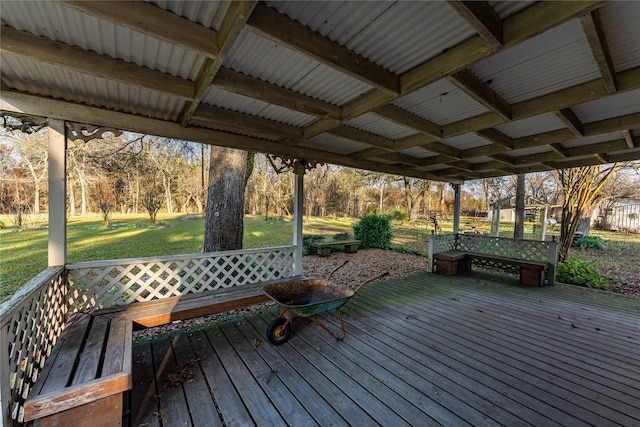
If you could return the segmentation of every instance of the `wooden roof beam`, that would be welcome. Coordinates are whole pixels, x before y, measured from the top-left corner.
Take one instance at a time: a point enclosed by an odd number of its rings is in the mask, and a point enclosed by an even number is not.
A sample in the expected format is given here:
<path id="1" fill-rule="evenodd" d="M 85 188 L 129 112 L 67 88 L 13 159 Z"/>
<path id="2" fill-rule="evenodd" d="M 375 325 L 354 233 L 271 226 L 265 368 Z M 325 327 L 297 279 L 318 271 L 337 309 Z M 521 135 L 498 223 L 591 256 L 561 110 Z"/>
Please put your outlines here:
<path id="1" fill-rule="evenodd" d="M 453 0 L 449 2 L 450 6 L 454 8 L 458 14 L 468 22 L 481 37 L 495 49 L 501 48 L 503 44 L 503 35 L 502 20 L 492 7 L 486 1 L 463 1 Z"/>
<path id="2" fill-rule="evenodd" d="M 331 40 L 317 33 L 260 2 L 255 9 L 247 24 L 250 29 L 260 35 L 276 42 L 282 43 L 299 52 L 352 77 L 368 84 L 381 91 L 392 94 L 397 94 L 401 91 L 399 77 L 393 73 Z"/>
<path id="3" fill-rule="evenodd" d="M 442 135 L 442 130 L 440 126 L 432 122 L 393 105 L 389 104 L 376 108 L 371 112 L 385 119 L 401 125 L 410 127 L 423 133 L 440 139 Z"/>
<path id="4" fill-rule="evenodd" d="M 329 133 L 340 137 L 356 141 L 376 147 L 392 151 L 394 150 L 394 142 L 392 139 L 383 137 L 369 132 L 363 131 L 347 125 L 342 125 L 329 131 Z"/>
<path id="5" fill-rule="evenodd" d="M 0 29 L 0 52 L 28 58 L 57 67 L 80 73 L 83 73 L 125 84 L 162 92 L 187 100 L 193 99 L 194 93 L 194 84 L 187 80 L 107 56 L 33 35 L 7 27 L 3 25 Z"/>
<path id="6" fill-rule="evenodd" d="M 608 157 L 606 153 L 597 153 L 599 154 L 594 154 L 594 157 L 603 164 L 611 163 L 608 159 Z"/>
<path id="7" fill-rule="evenodd" d="M 637 147 L 634 143 L 634 138 L 631 130 L 627 129 L 628 130 L 623 130 L 623 132 L 624 138 L 628 146 L 628 148 L 633 148 Z"/>
<path id="8" fill-rule="evenodd" d="M 494 128 L 488 128 L 483 130 L 476 132 L 477 135 L 491 142 L 499 145 L 507 150 L 513 150 L 513 139 L 501 132 Z"/>
<path id="9" fill-rule="evenodd" d="M 507 101 L 498 94 L 469 70 L 465 69 L 447 77 L 450 82 L 490 110 L 506 120 L 511 119 L 511 107 Z"/>
<path id="10" fill-rule="evenodd" d="M 609 93 L 615 93 L 617 90 L 617 84 L 615 71 L 598 10 L 594 10 L 580 17 L 581 23 L 586 36 L 594 58 L 597 64 L 605 84 L 606 88 Z"/>
<path id="11" fill-rule="evenodd" d="M 212 86 L 227 91 L 263 101 L 272 104 L 318 117 L 323 118 L 330 118 L 336 120 L 341 120 L 341 109 L 340 107 L 284 88 L 246 75 L 222 66 L 213 81 Z"/>
<path id="12" fill-rule="evenodd" d="M 571 109 L 572 108 L 565 108 L 555 112 L 556 116 L 573 132 L 576 137 L 580 137 L 584 136 L 584 132 L 583 125 L 579 119 Z"/>
<path id="13" fill-rule="evenodd" d="M 205 94 L 236 39 L 239 35 L 257 3 L 257 0 L 252 1 L 230 2 L 226 13 L 220 26 L 218 33 L 218 55 L 214 58 L 206 58 L 195 80 L 195 88 L 194 99 L 185 104 L 180 115 L 179 121 L 182 126 L 186 126 Z"/>
<path id="14" fill-rule="evenodd" d="M 220 53 L 217 32 L 213 30 L 149 3 L 133 1 L 61 1 L 65 5 L 92 16 L 110 21 L 151 37 L 159 39 L 206 56 L 213 59 Z"/>

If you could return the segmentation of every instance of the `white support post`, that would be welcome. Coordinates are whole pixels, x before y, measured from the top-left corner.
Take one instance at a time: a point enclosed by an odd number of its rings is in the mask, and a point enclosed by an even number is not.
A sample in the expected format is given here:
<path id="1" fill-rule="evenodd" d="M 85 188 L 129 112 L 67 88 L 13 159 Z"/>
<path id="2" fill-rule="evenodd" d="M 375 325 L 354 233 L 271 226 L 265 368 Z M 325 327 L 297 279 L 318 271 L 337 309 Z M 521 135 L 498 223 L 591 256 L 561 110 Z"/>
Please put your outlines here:
<path id="1" fill-rule="evenodd" d="M 459 234 L 460 217 L 461 195 L 460 184 L 453 184 L 455 194 L 454 203 L 454 213 L 453 234 Z"/>
<path id="2" fill-rule="evenodd" d="M 293 245 L 295 246 L 294 263 L 294 275 L 302 275 L 303 270 L 302 266 L 303 246 L 303 212 L 304 190 L 304 177 L 305 169 L 303 161 L 297 161 L 294 170 L 295 176 L 294 215 Z"/>
<path id="3" fill-rule="evenodd" d="M 48 211 L 49 219 L 48 254 L 48 263 L 49 267 L 62 266 L 66 264 L 66 134 L 64 121 L 60 120 L 49 119 L 48 148 L 48 175 L 49 197 L 49 207 Z"/>

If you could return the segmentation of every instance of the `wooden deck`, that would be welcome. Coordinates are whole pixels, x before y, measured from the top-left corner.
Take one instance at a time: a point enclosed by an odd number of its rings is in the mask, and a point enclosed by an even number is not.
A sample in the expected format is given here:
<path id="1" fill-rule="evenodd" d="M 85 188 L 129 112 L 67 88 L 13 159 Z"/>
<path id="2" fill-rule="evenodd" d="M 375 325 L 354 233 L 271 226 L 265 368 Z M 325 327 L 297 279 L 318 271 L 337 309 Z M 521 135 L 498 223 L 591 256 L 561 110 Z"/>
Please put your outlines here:
<path id="1" fill-rule="evenodd" d="M 293 335 L 287 343 L 275 348 L 263 337 L 268 323 L 278 312 L 275 308 L 196 329 L 177 331 L 134 343 L 134 387 L 128 398 L 129 426 L 294 425 L 429 426 L 433 425 L 578 426 L 640 426 L 640 299 L 566 286 L 530 288 L 508 283 L 499 284 L 476 278 L 443 277 L 420 272 L 411 277 L 370 284 L 344 306 L 347 337 L 340 343 L 306 319 L 295 321 Z M 338 328 L 334 315 L 322 316 L 330 327 Z"/>

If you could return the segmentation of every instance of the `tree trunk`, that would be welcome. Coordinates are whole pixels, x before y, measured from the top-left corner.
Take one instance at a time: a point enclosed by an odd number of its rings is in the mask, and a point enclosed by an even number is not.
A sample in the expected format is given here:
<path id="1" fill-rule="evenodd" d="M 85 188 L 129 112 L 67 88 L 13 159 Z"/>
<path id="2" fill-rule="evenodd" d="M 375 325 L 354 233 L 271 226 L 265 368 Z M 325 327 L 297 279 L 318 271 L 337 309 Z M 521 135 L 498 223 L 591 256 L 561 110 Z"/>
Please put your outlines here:
<path id="1" fill-rule="evenodd" d="M 212 146 L 210 153 L 209 182 L 207 202 L 205 216 L 204 251 L 206 252 L 242 249 L 243 231 L 244 196 L 248 161 L 248 152 L 234 149 Z"/>
<path id="2" fill-rule="evenodd" d="M 68 191 L 69 211 L 69 215 L 71 216 L 76 216 L 75 197 L 73 185 L 74 181 L 71 179 L 67 179 L 68 185 Z"/>
<path id="3" fill-rule="evenodd" d="M 516 213 L 514 228 L 514 239 L 524 239 L 525 197 L 525 174 L 517 174 L 516 197 L 516 204 L 515 215 Z"/>

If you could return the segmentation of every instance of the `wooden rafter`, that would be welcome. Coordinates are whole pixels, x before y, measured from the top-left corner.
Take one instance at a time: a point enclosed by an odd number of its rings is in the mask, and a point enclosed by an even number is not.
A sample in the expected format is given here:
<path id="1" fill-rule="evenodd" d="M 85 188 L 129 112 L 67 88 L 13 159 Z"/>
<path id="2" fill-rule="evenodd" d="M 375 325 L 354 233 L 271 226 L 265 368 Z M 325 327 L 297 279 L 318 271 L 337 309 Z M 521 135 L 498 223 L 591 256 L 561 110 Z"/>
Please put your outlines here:
<path id="1" fill-rule="evenodd" d="M 206 58 L 201 68 L 195 81 L 195 88 L 194 99 L 186 103 L 180 115 L 179 120 L 182 126 L 186 126 L 201 101 L 222 64 L 224 59 L 249 18 L 258 0 L 230 2 L 225 16 L 218 32 L 218 55 L 214 58 Z"/>
<path id="2" fill-rule="evenodd" d="M 217 32 L 147 2 L 127 1 L 61 1 L 66 6 L 71 7 L 93 16 L 110 21 L 138 32 L 209 57 L 214 59 L 219 53 L 219 48 Z"/>
<path id="3" fill-rule="evenodd" d="M 457 13 L 467 21 L 481 37 L 495 49 L 501 48 L 503 44 L 503 36 L 502 21 L 500 17 L 488 3 L 484 1 L 463 1 L 455 0 L 448 3 L 455 9 Z"/>
<path id="4" fill-rule="evenodd" d="M 511 108 L 508 102 L 498 94 L 469 70 L 466 69 L 446 77 L 448 80 L 468 95 L 483 105 L 488 109 L 497 114 L 506 120 L 510 120 L 511 116 Z"/>
<path id="5" fill-rule="evenodd" d="M 624 138 L 627 144 L 628 148 L 635 148 L 636 146 L 634 143 L 634 139 L 632 131 L 628 129 L 624 130 L 623 131 Z"/>
<path id="6" fill-rule="evenodd" d="M 0 30 L 0 52 L 27 58 L 58 67 L 130 85 L 167 93 L 185 100 L 193 99 L 194 86 L 192 82 L 173 76 L 110 57 L 36 36 L 4 26 Z"/>
<path id="7" fill-rule="evenodd" d="M 513 139 L 509 137 L 503 133 L 494 128 L 488 128 L 483 130 L 476 132 L 476 134 L 485 139 L 501 146 L 508 150 L 513 149 Z"/>
<path id="8" fill-rule="evenodd" d="M 583 125 L 579 119 L 575 114 L 570 108 L 565 108 L 556 112 L 556 116 L 566 125 L 568 129 L 572 131 L 576 137 L 580 137 L 584 136 Z"/>
<path id="9" fill-rule="evenodd" d="M 613 63 L 604 32 L 598 10 L 594 10 L 580 17 L 583 29 L 587 37 L 588 42 L 605 84 L 606 88 L 609 93 L 615 93 L 617 89 L 616 75 Z"/>
<path id="10" fill-rule="evenodd" d="M 385 92 L 396 94 L 400 91 L 399 77 L 371 61 L 324 37 L 295 21 L 262 4 L 258 4 L 247 23 L 249 28 L 262 36 L 286 45 L 327 65 Z"/>

